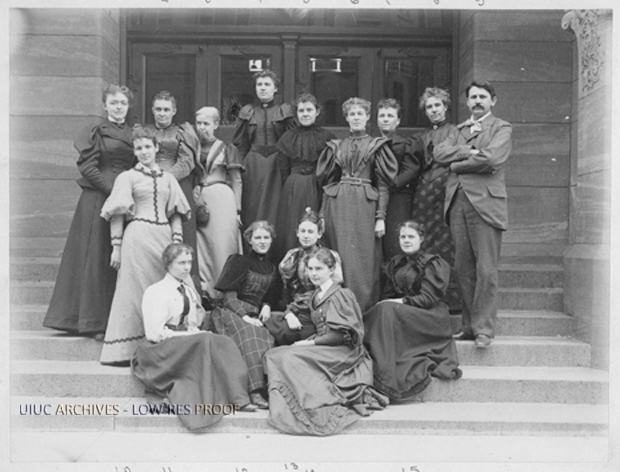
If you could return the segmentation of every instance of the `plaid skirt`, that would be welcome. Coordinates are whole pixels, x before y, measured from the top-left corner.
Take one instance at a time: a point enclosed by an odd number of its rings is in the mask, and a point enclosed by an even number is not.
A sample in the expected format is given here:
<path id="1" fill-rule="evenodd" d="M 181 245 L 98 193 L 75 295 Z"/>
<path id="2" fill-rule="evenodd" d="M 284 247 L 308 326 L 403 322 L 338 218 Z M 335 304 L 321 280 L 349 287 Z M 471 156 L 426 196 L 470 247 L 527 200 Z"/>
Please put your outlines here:
<path id="1" fill-rule="evenodd" d="M 246 322 L 239 316 L 233 312 L 225 308 L 217 307 L 212 311 L 212 325 L 215 332 L 230 337 L 235 343 L 239 349 L 248 369 L 249 381 L 249 391 L 252 392 L 256 390 L 266 388 L 266 383 L 263 365 L 263 357 L 266 351 L 270 349 L 274 346 L 274 339 L 270 332 L 265 328 L 252 325 Z"/>

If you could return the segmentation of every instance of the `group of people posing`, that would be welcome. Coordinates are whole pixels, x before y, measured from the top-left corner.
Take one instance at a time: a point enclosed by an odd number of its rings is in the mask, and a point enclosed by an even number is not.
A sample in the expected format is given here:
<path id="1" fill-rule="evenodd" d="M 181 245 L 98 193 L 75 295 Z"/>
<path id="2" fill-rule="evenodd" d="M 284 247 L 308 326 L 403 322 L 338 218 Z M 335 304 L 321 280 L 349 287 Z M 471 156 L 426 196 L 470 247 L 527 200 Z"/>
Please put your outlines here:
<path id="1" fill-rule="evenodd" d="M 397 134 L 402 107 L 394 98 L 379 101 L 376 114 L 380 138 L 366 134 L 372 105 L 362 98 L 350 98 L 341 105 L 350 136 L 340 140 L 316 124 L 321 108 L 312 94 L 300 94 L 294 105 L 273 103 L 280 81 L 267 69 L 254 75 L 257 103 L 240 109 L 232 145 L 216 138 L 220 112 L 212 106 L 198 109 L 194 124 L 175 124 L 176 98 L 163 90 L 152 99 L 153 125 L 130 125 L 125 121 L 133 96 L 125 86 L 109 85 L 102 94 L 106 118 L 81 132 L 75 143 L 81 190 L 44 326 L 103 340 L 101 364 L 130 367 L 144 385 L 148 401 L 195 405 L 237 403 L 242 410 L 269 409 L 269 423 L 283 431 L 296 434 L 329 435 L 391 402 L 412 398 L 428 386 L 432 377 L 449 380 L 461 378 L 454 338 L 475 341 L 477 348 L 491 345 L 497 313 L 497 270 L 502 233 L 508 224 L 503 166 L 510 152 L 511 125 L 491 115 L 496 93 L 488 82 L 473 82 L 465 91 L 472 118 L 456 127 L 445 120 L 451 97 L 444 89 L 428 88 L 419 101 L 432 126 L 407 140 Z M 191 430 L 207 427 L 220 417 L 195 413 L 178 417 Z M 453 337 L 449 310 L 462 311 L 462 330 Z"/>

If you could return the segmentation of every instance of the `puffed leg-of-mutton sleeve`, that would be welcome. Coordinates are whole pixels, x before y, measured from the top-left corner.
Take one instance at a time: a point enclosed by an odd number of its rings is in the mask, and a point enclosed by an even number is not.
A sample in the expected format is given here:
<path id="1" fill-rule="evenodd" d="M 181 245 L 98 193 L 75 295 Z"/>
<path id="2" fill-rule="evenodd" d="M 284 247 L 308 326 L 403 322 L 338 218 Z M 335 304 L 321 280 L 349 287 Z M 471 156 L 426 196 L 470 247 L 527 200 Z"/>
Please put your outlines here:
<path id="1" fill-rule="evenodd" d="M 398 171 L 398 161 L 386 143 L 375 150 L 374 169 L 376 180 L 376 186 L 379 194 L 377 204 L 377 208 L 375 214 L 375 219 L 385 219 L 390 197 L 390 188 L 395 181 Z"/>
<path id="2" fill-rule="evenodd" d="M 237 147 L 242 158 L 245 158 L 249 151 L 251 146 L 250 138 L 249 121 L 246 119 L 241 118 L 237 118 L 235 125 L 235 129 L 233 137 L 233 144 Z"/>
<path id="3" fill-rule="evenodd" d="M 101 151 L 103 148 L 103 140 L 99 132 L 98 127 L 94 127 L 90 130 L 84 130 L 73 146 L 79 151 L 79 157 L 77 161 L 77 168 L 81 175 L 96 189 L 102 192 L 106 195 L 110 194 L 113 186 L 108 180 L 104 178 L 100 171 L 99 164 L 100 166 Z"/>
<path id="4" fill-rule="evenodd" d="M 399 171 L 394 180 L 394 185 L 396 189 L 401 189 L 411 182 L 414 182 L 418 177 L 422 169 L 421 161 L 419 159 L 415 154 L 417 147 L 413 140 L 407 140 L 403 154 L 403 157 Z"/>
<path id="5" fill-rule="evenodd" d="M 199 151 L 198 147 L 198 138 L 191 135 L 194 133 L 185 123 L 178 132 L 176 137 L 179 141 L 177 159 L 175 163 L 168 171 L 170 173 L 174 176 L 177 181 L 181 180 L 189 176 L 196 166 L 196 160 Z"/>
<path id="6" fill-rule="evenodd" d="M 421 287 L 418 294 L 404 297 L 404 304 L 427 309 L 433 307 L 444 298 L 450 279 L 450 267 L 448 263 L 439 257 L 437 257 L 427 264 L 424 270 L 424 277 L 421 283 Z"/>

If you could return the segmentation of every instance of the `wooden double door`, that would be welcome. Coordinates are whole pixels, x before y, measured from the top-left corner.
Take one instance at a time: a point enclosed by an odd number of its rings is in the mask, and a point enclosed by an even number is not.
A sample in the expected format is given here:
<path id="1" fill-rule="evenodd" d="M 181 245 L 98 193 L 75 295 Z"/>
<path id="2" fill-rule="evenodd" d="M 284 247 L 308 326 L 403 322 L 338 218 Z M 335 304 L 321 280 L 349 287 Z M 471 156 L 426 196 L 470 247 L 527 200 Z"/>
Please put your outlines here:
<path id="1" fill-rule="evenodd" d="M 323 109 L 320 119 L 321 125 L 345 130 L 346 125 L 341 112 L 341 103 L 351 96 L 359 96 L 376 104 L 381 98 L 392 97 L 400 101 L 403 107 L 401 127 L 416 128 L 426 126 L 426 119 L 418 107 L 418 98 L 427 86 L 438 86 L 450 89 L 451 81 L 451 49 L 444 45 L 421 47 L 416 46 L 388 47 L 366 47 L 307 45 L 298 39 L 291 41 L 283 40 L 281 44 L 241 44 L 237 45 L 185 43 L 135 43 L 129 45 L 128 84 L 137 95 L 133 112 L 137 121 L 152 123 L 151 105 L 152 97 L 161 90 L 168 90 L 177 98 L 177 121 L 193 121 L 195 110 L 206 105 L 215 106 L 220 109 L 224 129 L 233 125 L 239 108 L 255 98 L 252 75 L 255 71 L 268 68 L 277 73 L 282 80 L 278 96 L 279 101 L 293 101 L 300 92 L 314 93 Z"/>

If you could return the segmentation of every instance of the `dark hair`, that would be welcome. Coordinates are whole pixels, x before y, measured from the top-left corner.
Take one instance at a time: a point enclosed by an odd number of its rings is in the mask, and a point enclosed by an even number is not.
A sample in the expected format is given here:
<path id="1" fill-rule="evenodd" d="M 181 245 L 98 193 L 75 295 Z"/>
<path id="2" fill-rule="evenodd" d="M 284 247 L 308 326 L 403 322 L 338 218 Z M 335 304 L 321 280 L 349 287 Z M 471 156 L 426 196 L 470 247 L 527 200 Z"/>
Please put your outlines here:
<path id="1" fill-rule="evenodd" d="M 401 113 L 402 109 L 401 105 L 396 99 L 390 98 L 384 98 L 386 99 L 381 99 L 377 104 L 377 113 L 380 109 L 385 108 L 394 108 L 397 112 L 397 117 L 401 119 Z"/>
<path id="2" fill-rule="evenodd" d="M 180 255 L 185 253 L 190 254 L 193 258 L 194 252 L 192 247 L 188 245 L 181 243 L 170 243 L 164 250 L 162 256 L 162 261 L 166 270 L 169 267 L 171 263 L 175 261 Z"/>
<path id="3" fill-rule="evenodd" d="M 467 86 L 465 90 L 465 95 L 468 99 L 469 92 L 472 87 L 481 88 L 485 90 L 490 94 L 491 98 L 495 98 L 496 96 L 495 90 L 491 83 L 485 80 L 474 80 Z"/>
<path id="4" fill-rule="evenodd" d="M 426 101 L 430 98 L 434 97 L 439 99 L 444 104 L 446 108 L 449 108 L 451 101 L 450 94 L 446 90 L 436 87 L 430 87 L 425 89 L 419 101 L 419 109 L 424 110 L 426 105 Z"/>
<path id="5" fill-rule="evenodd" d="M 156 146 L 158 145 L 157 132 L 156 128 L 152 125 L 143 125 L 135 124 L 132 130 L 132 141 L 139 139 L 148 139 L 152 141 Z"/>
<path id="6" fill-rule="evenodd" d="M 118 85 L 114 84 L 109 84 L 103 89 L 102 94 L 102 99 L 103 103 L 105 103 L 109 95 L 114 95 L 120 93 L 126 96 L 129 102 L 129 106 L 131 106 L 134 98 L 133 94 L 129 88 L 123 85 L 123 86 Z"/>
<path id="7" fill-rule="evenodd" d="M 425 239 L 426 230 L 423 224 L 413 220 L 407 220 L 398 224 L 396 228 L 396 234 L 399 238 L 401 230 L 405 228 L 409 228 L 415 230 L 419 235 L 421 240 Z"/>
<path id="8" fill-rule="evenodd" d="M 269 232 L 273 240 L 276 238 L 275 227 L 265 220 L 254 221 L 244 232 L 243 235 L 244 240 L 249 243 L 252 237 L 254 232 L 258 229 L 263 229 Z"/>
<path id="9" fill-rule="evenodd" d="M 315 96 L 309 93 L 303 93 L 299 95 L 295 101 L 295 110 L 297 111 L 299 104 L 303 103 L 308 102 L 313 104 L 317 111 L 317 112 L 321 110 L 320 104 L 318 102 Z"/>
<path id="10" fill-rule="evenodd" d="M 163 100 L 170 101 L 175 109 L 177 108 L 177 105 L 175 97 L 169 92 L 165 90 L 159 92 L 153 97 L 152 101 L 152 105 L 154 105 L 155 101 L 159 100 Z"/>
<path id="11" fill-rule="evenodd" d="M 318 229 L 321 234 L 323 232 L 322 221 L 318 214 L 309 207 L 306 207 L 303 214 L 299 219 L 297 223 L 298 228 L 303 222 L 307 221 L 312 223 L 316 225 Z"/>
<path id="12" fill-rule="evenodd" d="M 257 82 L 259 78 L 266 78 L 264 77 L 270 78 L 273 82 L 276 89 L 279 89 L 280 84 L 280 80 L 276 73 L 269 69 L 264 69 L 266 70 L 259 71 L 253 74 L 253 79 L 254 87 L 256 87 Z"/>
<path id="13" fill-rule="evenodd" d="M 343 116 L 347 116 L 349 109 L 354 106 L 361 106 L 369 116 L 371 112 L 371 103 L 364 99 L 357 97 L 352 97 L 343 102 L 342 107 Z"/>
<path id="14" fill-rule="evenodd" d="M 333 269 L 337 266 L 337 262 L 336 258 L 331 250 L 327 248 L 324 247 L 320 248 L 310 256 L 306 260 L 306 266 L 310 259 L 316 258 L 320 262 L 326 265 L 328 268 Z"/>

